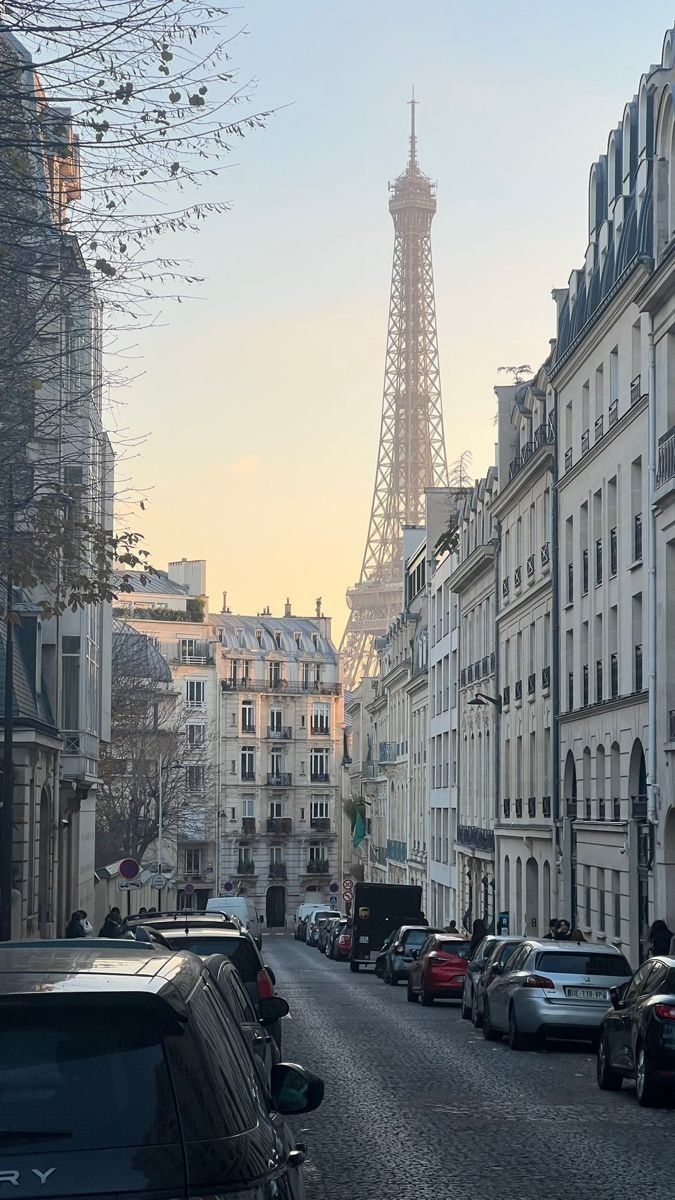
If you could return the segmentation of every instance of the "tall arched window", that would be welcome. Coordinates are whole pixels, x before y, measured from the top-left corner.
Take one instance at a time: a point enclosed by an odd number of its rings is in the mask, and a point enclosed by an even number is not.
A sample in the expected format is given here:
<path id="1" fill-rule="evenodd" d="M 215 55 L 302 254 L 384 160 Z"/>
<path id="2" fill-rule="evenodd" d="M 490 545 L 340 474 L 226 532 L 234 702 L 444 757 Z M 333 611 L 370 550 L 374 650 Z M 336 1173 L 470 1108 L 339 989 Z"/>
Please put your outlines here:
<path id="1" fill-rule="evenodd" d="M 605 755 L 604 746 L 598 745 L 596 752 L 596 787 L 597 809 L 597 817 L 600 821 L 605 819 L 605 790 L 606 784 L 605 773 L 606 769 L 605 764 Z"/>
<path id="2" fill-rule="evenodd" d="M 583 786 L 584 814 L 586 819 L 591 819 L 591 751 L 587 746 L 583 752 L 583 774 L 582 778 Z"/>

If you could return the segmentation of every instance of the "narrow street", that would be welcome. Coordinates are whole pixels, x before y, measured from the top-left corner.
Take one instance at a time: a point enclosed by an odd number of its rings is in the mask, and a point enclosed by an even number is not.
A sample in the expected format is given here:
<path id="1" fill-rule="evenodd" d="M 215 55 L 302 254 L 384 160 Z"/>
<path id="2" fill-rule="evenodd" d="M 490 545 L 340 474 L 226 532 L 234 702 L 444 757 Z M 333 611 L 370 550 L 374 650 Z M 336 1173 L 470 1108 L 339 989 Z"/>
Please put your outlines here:
<path id="1" fill-rule="evenodd" d="M 460 1017 L 458 1005 L 439 1003 L 429 1009 L 407 1004 L 405 987 L 388 988 L 369 972 L 356 974 L 287 936 L 269 934 L 264 941 L 264 958 L 276 970 L 278 991 L 290 1001 L 292 1019 L 284 1022 L 284 1060 L 300 1062 L 323 1076 L 327 1089 L 322 1108 L 297 1122 L 297 1137 L 308 1144 L 308 1200 L 427 1200 L 513 1200 L 524 1198 L 572 1200 L 646 1200 L 670 1194 L 675 1173 L 674 1112 L 640 1109 L 631 1088 L 616 1094 L 601 1094 L 595 1082 L 595 1060 L 586 1047 L 566 1047 L 542 1052 L 512 1053 L 506 1043 L 493 1045 Z"/>

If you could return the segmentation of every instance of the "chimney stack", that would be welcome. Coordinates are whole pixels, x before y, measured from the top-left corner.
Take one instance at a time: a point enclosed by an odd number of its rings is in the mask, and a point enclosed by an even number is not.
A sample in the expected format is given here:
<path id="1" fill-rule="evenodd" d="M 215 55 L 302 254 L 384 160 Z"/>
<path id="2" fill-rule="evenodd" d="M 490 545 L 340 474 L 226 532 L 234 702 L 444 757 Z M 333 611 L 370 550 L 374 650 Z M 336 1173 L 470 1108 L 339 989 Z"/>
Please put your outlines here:
<path id="1" fill-rule="evenodd" d="M 285 604 L 284 613 L 284 617 L 292 617 L 292 610 L 290 600 L 288 597 Z"/>
<path id="2" fill-rule="evenodd" d="M 222 597 L 223 597 L 222 602 L 222 607 L 221 611 L 223 614 L 227 613 L 227 592 L 223 590 Z"/>

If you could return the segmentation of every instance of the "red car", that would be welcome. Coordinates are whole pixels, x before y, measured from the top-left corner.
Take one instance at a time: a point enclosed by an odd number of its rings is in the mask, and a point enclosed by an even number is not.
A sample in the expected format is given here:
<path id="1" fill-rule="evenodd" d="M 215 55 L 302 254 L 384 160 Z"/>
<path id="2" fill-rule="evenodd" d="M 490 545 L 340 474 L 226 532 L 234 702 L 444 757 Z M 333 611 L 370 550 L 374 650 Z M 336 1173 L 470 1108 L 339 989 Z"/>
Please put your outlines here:
<path id="1" fill-rule="evenodd" d="M 338 961 L 343 961 L 348 959 L 350 954 L 352 942 L 352 932 L 350 927 L 345 925 L 339 928 L 333 944 L 333 958 Z"/>
<path id="2" fill-rule="evenodd" d="M 407 988 L 407 1000 L 415 1004 L 421 995 L 422 1005 L 429 1006 L 437 999 L 461 999 L 471 951 L 470 941 L 459 936 L 436 933 L 431 935 L 419 951 L 413 951 L 413 960 L 409 969 Z"/>

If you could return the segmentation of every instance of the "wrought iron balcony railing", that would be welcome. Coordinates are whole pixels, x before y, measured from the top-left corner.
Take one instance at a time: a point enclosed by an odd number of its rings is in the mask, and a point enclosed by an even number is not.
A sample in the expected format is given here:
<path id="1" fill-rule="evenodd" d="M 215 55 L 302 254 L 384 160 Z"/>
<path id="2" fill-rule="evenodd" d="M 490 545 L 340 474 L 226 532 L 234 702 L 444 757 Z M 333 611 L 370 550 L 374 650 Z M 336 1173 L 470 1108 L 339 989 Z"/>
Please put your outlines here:
<path id="1" fill-rule="evenodd" d="M 659 438 L 657 471 L 656 476 L 656 488 L 660 487 L 675 477 L 675 425 Z"/>
<path id="2" fill-rule="evenodd" d="M 272 787 L 279 787 L 286 788 L 291 786 L 292 782 L 292 773 L 267 773 L 267 786 Z"/>
<path id="3" fill-rule="evenodd" d="M 464 846 L 489 852 L 493 852 L 495 842 L 493 830 L 485 829 L 480 827 L 464 825 L 458 825 L 457 830 L 457 842 Z"/>
<path id="4" fill-rule="evenodd" d="M 285 726 L 277 727 L 269 727 L 268 725 L 267 734 L 268 738 L 272 740 L 291 740 L 293 734 L 292 727 Z"/>
<path id="5" fill-rule="evenodd" d="M 292 819 L 284 817 L 278 817 L 274 818 L 268 818 L 266 824 L 266 829 L 267 833 L 276 836 L 288 836 L 292 834 Z"/>

